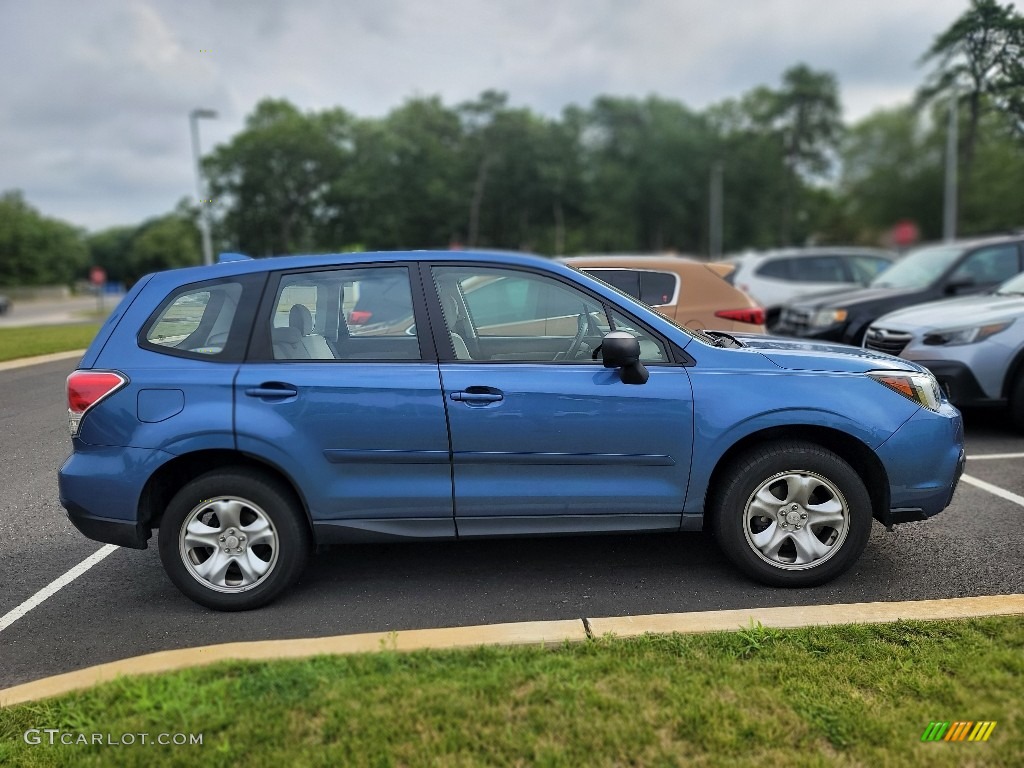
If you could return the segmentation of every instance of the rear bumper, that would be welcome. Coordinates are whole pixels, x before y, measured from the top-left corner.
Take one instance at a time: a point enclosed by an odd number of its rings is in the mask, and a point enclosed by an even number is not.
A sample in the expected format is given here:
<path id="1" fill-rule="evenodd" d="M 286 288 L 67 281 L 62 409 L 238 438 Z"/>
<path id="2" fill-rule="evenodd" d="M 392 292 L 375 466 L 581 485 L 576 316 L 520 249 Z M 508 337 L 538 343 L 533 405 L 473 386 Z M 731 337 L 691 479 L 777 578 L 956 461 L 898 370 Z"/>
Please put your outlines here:
<path id="1" fill-rule="evenodd" d="M 174 456 L 159 450 L 124 447 L 90 446 L 75 440 L 75 450 L 58 472 L 59 499 L 74 526 L 86 536 L 97 541 L 135 548 L 145 548 L 150 532 L 147 521 L 139 521 L 139 502 L 146 483 L 156 470 Z"/>
<path id="2" fill-rule="evenodd" d="M 82 534 L 93 540 L 125 547 L 139 549 L 146 549 L 148 540 L 151 535 L 151 529 L 141 524 L 119 520 L 92 516 L 72 502 L 60 500 L 67 510 L 68 518 Z"/>

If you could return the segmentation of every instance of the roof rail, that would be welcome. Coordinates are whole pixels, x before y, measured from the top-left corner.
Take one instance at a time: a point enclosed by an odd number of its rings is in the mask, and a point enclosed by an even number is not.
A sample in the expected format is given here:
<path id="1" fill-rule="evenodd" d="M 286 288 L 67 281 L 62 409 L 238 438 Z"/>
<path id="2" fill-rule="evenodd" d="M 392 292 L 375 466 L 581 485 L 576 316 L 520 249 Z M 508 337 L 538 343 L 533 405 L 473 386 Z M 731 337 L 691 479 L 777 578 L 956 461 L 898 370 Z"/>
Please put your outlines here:
<path id="1" fill-rule="evenodd" d="M 229 263 L 247 260 L 251 260 L 252 257 L 240 253 L 230 252 L 223 252 L 219 254 L 217 263 Z"/>

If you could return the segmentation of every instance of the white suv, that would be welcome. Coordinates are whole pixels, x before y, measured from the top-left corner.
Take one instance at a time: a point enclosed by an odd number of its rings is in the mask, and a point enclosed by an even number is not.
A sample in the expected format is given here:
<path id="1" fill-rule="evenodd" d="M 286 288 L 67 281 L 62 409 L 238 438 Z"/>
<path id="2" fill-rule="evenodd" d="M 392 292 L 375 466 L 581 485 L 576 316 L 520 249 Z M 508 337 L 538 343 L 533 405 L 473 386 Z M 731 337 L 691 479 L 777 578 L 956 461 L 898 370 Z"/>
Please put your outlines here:
<path id="1" fill-rule="evenodd" d="M 816 293 L 847 290 L 866 285 L 898 257 L 896 253 L 879 249 L 851 247 L 817 247 L 754 252 L 731 257 L 725 260 L 736 265 L 736 270 L 725 279 L 747 293 L 766 309 L 769 328 L 776 323 L 781 306 L 797 298 Z"/>

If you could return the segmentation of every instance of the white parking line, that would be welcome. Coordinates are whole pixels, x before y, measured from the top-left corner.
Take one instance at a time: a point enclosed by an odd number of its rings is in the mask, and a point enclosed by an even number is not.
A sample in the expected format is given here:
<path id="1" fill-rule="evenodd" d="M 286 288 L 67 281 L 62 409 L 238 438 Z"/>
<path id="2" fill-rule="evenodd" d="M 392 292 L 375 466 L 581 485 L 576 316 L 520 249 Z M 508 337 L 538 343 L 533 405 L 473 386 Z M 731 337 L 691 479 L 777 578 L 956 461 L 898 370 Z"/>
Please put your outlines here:
<path id="1" fill-rule="evenodd" d="M 961 476 L 961 480 L 1021 506 L 1024 506 L 1024 496 L 1019 495 L 977 478 L 965 474 Z"/>
<path id="2" fill-rule="evenodd" d="M 119 548 L 117 545 L 107 544 L 43 588 L 12 610 L 0 618 L 0 633 L 33 609 L 62 589 Z"/>
<path id="3" fill-rule="evenodd" d="M 988 460 L 1011 459 L 1024 458 L 1024 452 L 1019 452 L 1017 453 L 986 454 L 969 456 L 968 455 L 967 460 Z"/>

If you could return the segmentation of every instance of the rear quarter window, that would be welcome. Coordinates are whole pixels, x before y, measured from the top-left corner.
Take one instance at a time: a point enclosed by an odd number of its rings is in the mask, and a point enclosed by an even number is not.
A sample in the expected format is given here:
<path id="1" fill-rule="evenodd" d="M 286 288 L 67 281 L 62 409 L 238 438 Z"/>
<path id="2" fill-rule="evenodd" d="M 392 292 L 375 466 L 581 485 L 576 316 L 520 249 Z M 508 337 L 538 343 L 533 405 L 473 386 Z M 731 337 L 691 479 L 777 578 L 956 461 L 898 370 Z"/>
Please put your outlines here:
<path id="1" fill-rule="evenodd" d="M 763 263 L 755 270 L 755 274 L 761 277 L 785 280 L 791 280 L 791 259 L 773 259 Z"/>
<path id="2" fill-rule="evenodd" d="M 642 271 L 640 277 L 640 301 L 653 306 L 670 304 L 676 292 L 677 276 L 668 273 L 651 271 Z"/>
<path id="3" fill-rule="evenodd" d="M 148 320 L 139 335 L 139 346 L 166 354 L 200 359 L 241 360 L 248 334 L 247 329 L 251 322 L 253 300 L 245 285 L 256 281 L 256 275 L 234 280 L 228 279 L 180 287 L 170 294 Z M 248 322 L 239 322 L 243 315 L 249 318 Z"/>

